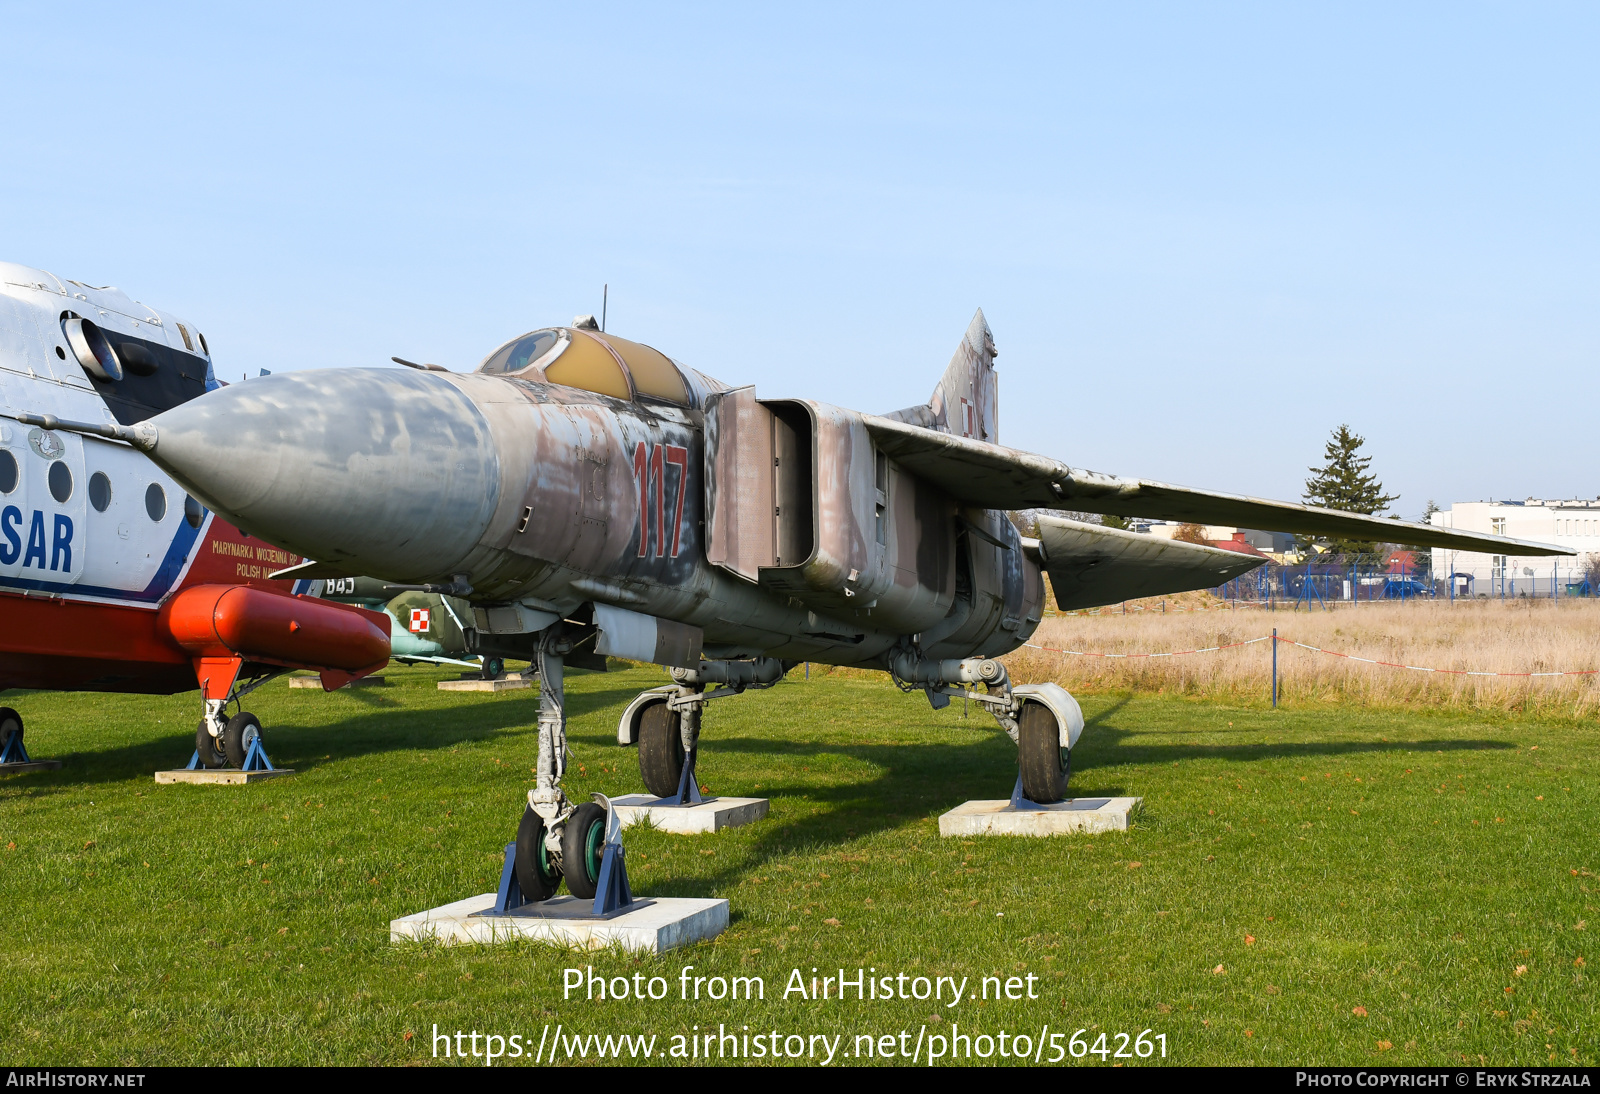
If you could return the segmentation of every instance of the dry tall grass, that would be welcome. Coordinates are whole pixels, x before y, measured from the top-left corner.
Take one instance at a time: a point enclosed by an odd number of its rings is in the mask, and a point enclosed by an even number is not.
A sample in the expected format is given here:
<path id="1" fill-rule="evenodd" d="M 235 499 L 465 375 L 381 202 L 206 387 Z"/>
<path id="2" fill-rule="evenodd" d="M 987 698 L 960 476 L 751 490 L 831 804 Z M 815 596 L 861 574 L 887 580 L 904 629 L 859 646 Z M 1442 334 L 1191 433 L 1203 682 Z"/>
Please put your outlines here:
<path id="1" fill-rule="evenodd" d="M 1046 618 L 1031 641 L 1036 645 L 1091 653 L 1160 653 L 1239 643 L 1278 630 L 1281 637 L 1361 657 L 1428 668 L 1515 673 L 1600 669 L 1600 601 L 1551 601 L 1342 604 L 1329 611 L 1218 610 L 1161 614 L 1158 600 L 1142 604 L 1148 610 Z M 1543 677 L 1487 677 L 1412 671 L 1362 663 L 1285 644 L 1279 646 L 1280 703 L 1353 701 L 1372 706 L 1429 707 L 1586 716 L 1600 712 L 1600 675 Z M 1130 690 L 1247 701 L 1269 702 L 1271 642 L 1215 652 L 1156 658 L 1108 658 L 1075 656 L 1024 648 L 1004 658 L 1015 683 L 1055 680 L 1072 690 Z"/>

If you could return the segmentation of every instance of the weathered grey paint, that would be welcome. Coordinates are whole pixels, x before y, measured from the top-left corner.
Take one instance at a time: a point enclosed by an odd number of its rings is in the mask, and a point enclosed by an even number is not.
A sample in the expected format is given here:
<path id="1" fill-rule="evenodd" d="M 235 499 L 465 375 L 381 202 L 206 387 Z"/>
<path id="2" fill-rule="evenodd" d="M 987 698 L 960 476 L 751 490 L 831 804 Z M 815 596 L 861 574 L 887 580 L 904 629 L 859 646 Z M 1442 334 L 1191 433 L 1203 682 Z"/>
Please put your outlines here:
<path id="1" fill-rule="evenodd" d="M 890 420 L 807 400 L 763 400 L 687 371 L 694 406 L 612 398 L 535 379 L 343 368 L 272 376 L 210 394 L 155 418 L 153 458 L 196 495 L 243 528 L 313 559 L 399 583 L 470 583 L 475 614 L 490 631 L 512 634 L 595 603 L 656 618 L 657 656 L 761 657 L 883 667 L 889 651 L 914 643 L 938 659 L 999 655 L 1025 642 L 1039 622 L 1044 594 L 1040 568 L 998 506 L 1049 491 L 1075 506 L 1086 496 L 1120 513 L 1143 512 L 1126 506 L 1226 504 L 1256 515 L 1265 508 L 1320 527 L 1350 527 L 1351 517 L 1073 471 L 1051 460 L 954 434 L 958 425 L 994 437 L 993 343 L 979 313 L 929 407 Z M 1089 598 L 1151 585 L 1096 584 L 1087 567 L 1079 579 Z M 975 416 L 950 420 L 964 398 Z M 1386 531 L 1412 528 L 1383 520 Z"/>

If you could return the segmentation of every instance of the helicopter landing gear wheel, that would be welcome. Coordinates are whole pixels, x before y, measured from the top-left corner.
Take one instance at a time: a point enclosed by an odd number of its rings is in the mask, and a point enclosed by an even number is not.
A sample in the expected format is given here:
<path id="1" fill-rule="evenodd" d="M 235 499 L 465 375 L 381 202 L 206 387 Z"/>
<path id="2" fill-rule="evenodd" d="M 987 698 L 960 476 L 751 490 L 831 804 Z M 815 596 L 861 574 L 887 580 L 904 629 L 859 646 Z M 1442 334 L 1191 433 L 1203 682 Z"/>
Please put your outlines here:
<path id="1" fill-rule="evenodd" d="M 592 898 L 596 892 L 605 845 L 607 818 L 606 810 L 596 803 L 590 802 L 579 805 L 567 821 L 562 837 L 562 875 L 572 896 L 583 899 Z"/>
<path id="2" fill-rule="evenodd" d="M 196 747 L 200 766 L 207 769 L 219 769 L 225 766 L 228 759 L 221 741 L 218 737 L 212 735 L 206 720 L 200 720 L 196 733 Z"/>
<path id="3" fill-rule="evenodd" d="M 496 657 L 486 657 L 482 663 L 482 679 L 491 680 L 495 679 L 505 672 L 503 659 Z"/>
<path id="4" fill-rule="evenodd" d="M 1042 703 L 1032 700 L 1024 702 L 1018 717 L 1018 756 L 1024 795 L 1037 804 L 1051 804 L 1062 800 L 1065 796 L 1070 773 L 1070 751 L 1060 745 L 1060 728 L 1053 712 Z"/>
<path id="5" fill-rule="evenodd" d="M 554 864 L 545 844 L 545 826 L 542 818 L 530 808 L 526 808 L 516 836 L 514 867 L 518 885 L 525 901 L 544 901 L 556 892 L 562 877 L 560 869 Z"/>
<path id="6" fill-rule="evenodd" d="M 246 712 L 240 712 L 228 721 L 221 736 L 222 749 L 229 764 L 236 768 L 243 769 L 250 749 L 260 739 L 261 727 L 256 715 Z"/>
<path id="7" fill-rule="evenodd" d="M 641 715 L 639 726 L 639 768 L 648 792 L 659 798 L 676 795 L 681 779 L 685 756 L 680 727 L 680 716 L 670 708 L 664 699 L 647 707 Z"/>
<path id="8" fill-rule="evenodd" d="M 21 716 L 14 709 L 7 707 L 0 707 L 0 754 L 4 754 L 11 746 L 14 738 L 19 739 L 24 736 L 24 726 Z"/>

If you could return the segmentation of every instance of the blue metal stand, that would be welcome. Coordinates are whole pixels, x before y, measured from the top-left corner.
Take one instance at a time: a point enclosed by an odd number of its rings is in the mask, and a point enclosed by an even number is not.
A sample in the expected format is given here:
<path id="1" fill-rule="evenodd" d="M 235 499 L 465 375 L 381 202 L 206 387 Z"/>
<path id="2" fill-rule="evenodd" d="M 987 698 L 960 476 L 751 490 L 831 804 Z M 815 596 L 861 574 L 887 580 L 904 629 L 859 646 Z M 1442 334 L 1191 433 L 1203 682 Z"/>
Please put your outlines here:
<path id="1" fill-rule="evenodd" d="M 597 916 L 608 915 L 634 903 L 625 865 L 625 852 L 620 839 L 621 824 L 610 801 L 602 795 L 596 794 L 592 796 L 606 807 L 607 815 L 606 838 L 592 911 Z"/>
<path id="2" fill-rule="evenodd" d="M 262 747 L 259 735 L 252 743 L 247 753 L 245 761 L 241 771 L 271 771 L 276 770 Z M 197 749 L 193 753 L 190 760 L 185 766 L 185 770 L 197 770 L 199 766 L 199 753 Z"/>
<path id="3" fill-rule="evenodd" d="M 493 913 L 503 915 L 530 902 L 525 899 L 516 878 L 515 863 L 516 846 L 514 842 L 506 845 L 502 874 Z"/>
<path id="4" fill-rule="evenodd" d="M 21 763 L 29 763 L 33 762 L 27 752 L 23 742 L 23 735 L 20 731 L 12 734 L 11 738 L 7 741 L 4 749 L 0 751 L 0 764 Z"/>
<path id="5" fill-rule="evenodd" d="M 241 769 L 245 771 L 271 771 L 276 770 L 266 755 L 261 743 L 261 739 L 258 735 L 247 752 L 244 764 Z"/>
<path id="6" fill-rule="evenodd" d="M 677 791 L 672 797 L 657 799 L 654 805 L 678 806 L 703 804 L 705 800 L 699 790 L 695 770 L 698 747 L 686 755 Z"/>

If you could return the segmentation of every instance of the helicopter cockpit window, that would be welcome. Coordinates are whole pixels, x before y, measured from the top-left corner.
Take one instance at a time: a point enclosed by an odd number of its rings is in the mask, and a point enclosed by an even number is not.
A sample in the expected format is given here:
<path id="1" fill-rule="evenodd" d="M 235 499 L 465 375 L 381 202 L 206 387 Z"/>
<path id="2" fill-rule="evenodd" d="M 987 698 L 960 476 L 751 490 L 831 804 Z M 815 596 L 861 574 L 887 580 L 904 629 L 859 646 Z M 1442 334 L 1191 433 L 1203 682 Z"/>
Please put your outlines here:
<path id="1" fill-rule="evenodd" d="M 520 371 L 547 354 L 560 341 L 560 332 L 556 330 L 541 330 L 523 336 L 509 343 L 493 353 L 479 366 L 478 372 L 496 375 L 503 375 Z"/>

